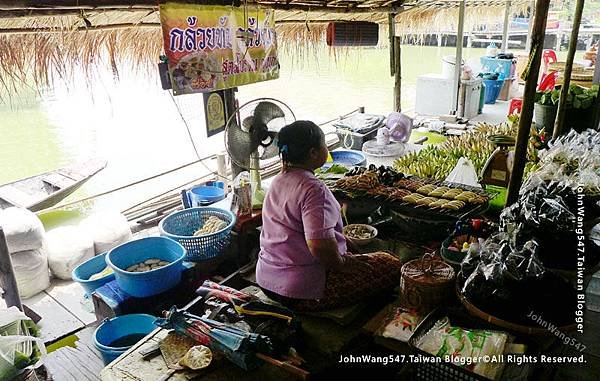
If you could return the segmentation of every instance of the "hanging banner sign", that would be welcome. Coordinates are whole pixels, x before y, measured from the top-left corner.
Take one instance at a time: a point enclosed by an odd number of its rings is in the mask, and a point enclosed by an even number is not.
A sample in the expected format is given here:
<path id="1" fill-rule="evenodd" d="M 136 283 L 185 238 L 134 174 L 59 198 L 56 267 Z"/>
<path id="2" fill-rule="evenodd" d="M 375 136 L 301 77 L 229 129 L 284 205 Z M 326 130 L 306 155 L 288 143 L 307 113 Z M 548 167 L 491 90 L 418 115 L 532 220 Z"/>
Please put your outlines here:
<path id="1" fill-rule="evenodd" d="M 160 19 L 162 27 L 165 53 L 168 58 L 168 66 L 173 89 L 175 95 L 212 91 L 279 78 L 279 69 L 274 14 L 273 10 L 251 6 L 244 8 L 177 3 L 160 4 Z"/>

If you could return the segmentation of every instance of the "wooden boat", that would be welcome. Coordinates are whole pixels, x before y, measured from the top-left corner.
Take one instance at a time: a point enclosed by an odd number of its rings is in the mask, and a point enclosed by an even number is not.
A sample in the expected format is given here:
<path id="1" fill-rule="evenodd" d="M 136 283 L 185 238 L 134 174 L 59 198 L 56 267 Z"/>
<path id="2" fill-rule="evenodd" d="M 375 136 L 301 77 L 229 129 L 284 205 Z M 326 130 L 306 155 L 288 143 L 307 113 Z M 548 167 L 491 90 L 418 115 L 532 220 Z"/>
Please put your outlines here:
<path id="1" fill-rule="evenodd" d="M 55 205 L 82 186 L 87 180 L 106 167 L 106 161 L 96 159 L 92 159 L 88 161 L 59 169 L 35 176 L 13 182 L 0 186 L 0 210 L 13 206 L 23 207 L 35 212 L 51 207 Z"/>

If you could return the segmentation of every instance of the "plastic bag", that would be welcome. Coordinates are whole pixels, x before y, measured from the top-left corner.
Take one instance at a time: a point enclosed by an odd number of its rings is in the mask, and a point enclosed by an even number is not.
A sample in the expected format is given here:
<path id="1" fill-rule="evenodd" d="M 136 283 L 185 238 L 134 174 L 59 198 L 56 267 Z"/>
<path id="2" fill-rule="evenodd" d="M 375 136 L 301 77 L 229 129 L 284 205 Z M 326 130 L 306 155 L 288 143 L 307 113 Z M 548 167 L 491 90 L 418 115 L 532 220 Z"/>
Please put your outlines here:
<path id="1" fill-rule="evenodd" d="M 15 377 L 24 369 L 39 367 L 43 362 L 47 353 L 43 340 L 29 335 L 29 332 L 22 322 L 30 320 L 29 318 L 15 307 L 0 310 L 0 380 L 9 380 Z M 39 359 L 34 349 L 34 344 L 39 352 Z M 34 360 L 35 364 L 29 364 Z"/>
<path id="2" fill-rule="evenodd" d="M 20 296 L 26 299 L 31 297 L 46 289 L 50 286 L 50 277 L 47 256 L 43 248 L 38 250 L 26 251 L 12 254 L 11 259 Z"/>
<path id="3" fill-rule="evenodd" d="M 72 279 L 72 272 L 74 268 L 88 259 L 94 257 L 94 241 L 87 231 L 77 226 L 66 226 L 53 229 L 47 233 L 47 250 L 49 266 L 53 275 L 58 278 L 68 280 Z"/>
<path id="4" fill-rule="evenodd" d="M 238 216 L 248 215 L 252 213 L 252 190 L 250 172 L 244 171 L 237 175 L 233 183 L 233 196 L 231 208 L 231 211 Z"/>
<path id="5" fill-rule="evenodd" d="M 478 181 L 477 173 L 471 161 L 467 158 L 461 157 L 454 168 L 451 172 L 446 179 L 446 181 L 481 188 L 481 186 Z"/>
<path id="6" fill-rule="evenodd" d="M 130 226 L 125 216 L 116 211 L 107 211 L 96 213 L 85 219 L 79 225 L 89 232 L 94 241 L 94 250 L 96 255 L 104 253 L 121 244 L 129 241 L 132 237 Z"/>
<path id="7" fill-rule="evenodd" d="M 444 359 L 448 356 L 455 365 L 462 366 L 475 373 L 490 379 L 497 379 L 502 369 L 502 364 L 497 362 L 486 362 L 480 361 L 466 364 L 466 360 L 487 356 L 491 357 L 503 354 L 508 340 L 508 336 L 505 332 L 464 329 L 460 327 L 450 325 L 450 320 L 446 317 L 439 320 L 433 326 L 417 343 L 418 348 L 433 355 L 439 356 Z"/>
<path id="8" fill-rule="evenodd" d="M 0 225 L 3 229 L 6 237 L 9 251 L 11 253 L 30 250 L 36 250 L 42 248 L 45 232 L 44 228 L 38 217 L 32 212 L 26 209 L 14 207 L 11 207 L 4 210 L 0 210 Z"/>
<path id="9" fill-rule="evenodd" d="M 461 265 L 461 293 L 473 304 L 483 311 L 501 319 L 530 326 L 535 325 L 528 316 L 533 311 L 543 315 L 547 320 L 559 325 L 568 324 L 574 313 L 576 300 L 575 292 L 568 282 L 551 272 L 546 270 L 539 256 L 540 248 L 537 241 L 530 240 L 521 245 L 514 242 L 508 233 L 501 232 L 492 236 L 481 245 L 479 253 L 472 256 L 467 256 Z"/>

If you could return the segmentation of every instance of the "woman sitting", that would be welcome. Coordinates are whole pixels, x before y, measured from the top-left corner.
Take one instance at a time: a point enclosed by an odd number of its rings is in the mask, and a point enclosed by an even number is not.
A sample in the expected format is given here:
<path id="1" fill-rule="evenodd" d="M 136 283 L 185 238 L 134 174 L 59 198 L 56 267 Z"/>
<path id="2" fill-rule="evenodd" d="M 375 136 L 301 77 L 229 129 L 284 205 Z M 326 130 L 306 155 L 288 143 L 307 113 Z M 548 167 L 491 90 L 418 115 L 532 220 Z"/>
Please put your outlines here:
<path id="1" fill-rule="evenodd" d="M 283 163 L 283 172 L 275 177 L 264 200 L 262 213 L 263 223 L 260 240 L 261 248 L 256 268 L 256 280 L 267 296 L 293 309 L 308 311 L 325 310 L 350 305 L 385 290 L 391 290 L 399 284 L 401 263 L 398 259 L 385 252 L 357 255 L 347 254 L 347 243 L 342 231 L 341 207 L 329 189 L 314 174 L 314 170 L 321 167 L 327 160 L 328 152 L 323 131 L 315 124 L 308 121 L 297 121 L 283 128 L 278 135 L 278 143 Z"/>

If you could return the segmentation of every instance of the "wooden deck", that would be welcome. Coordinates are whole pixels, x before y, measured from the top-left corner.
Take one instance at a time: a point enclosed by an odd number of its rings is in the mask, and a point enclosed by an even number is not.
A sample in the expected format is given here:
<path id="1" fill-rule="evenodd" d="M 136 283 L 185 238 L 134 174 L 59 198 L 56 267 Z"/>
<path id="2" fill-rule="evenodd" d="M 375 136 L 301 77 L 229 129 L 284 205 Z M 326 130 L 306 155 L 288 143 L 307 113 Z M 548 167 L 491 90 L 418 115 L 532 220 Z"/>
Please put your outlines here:
<path id="1" fill-rule="evenodd" d="M 85 302 L 83 290 L 80 285 L 72 281 L 53 280 L 49 288 L 31 298 L 22 300 L 22 303 L 42 317 L 39 323 L 41 337 L 47 345 L 51 344 L 72 334 L 96 322 L 96 318 L 93 312 L 93 307 L 90 300 L 89 309 L 83 304 Z M 0 307 L 5 307 L 4 300 L 0 298 Z"/>

